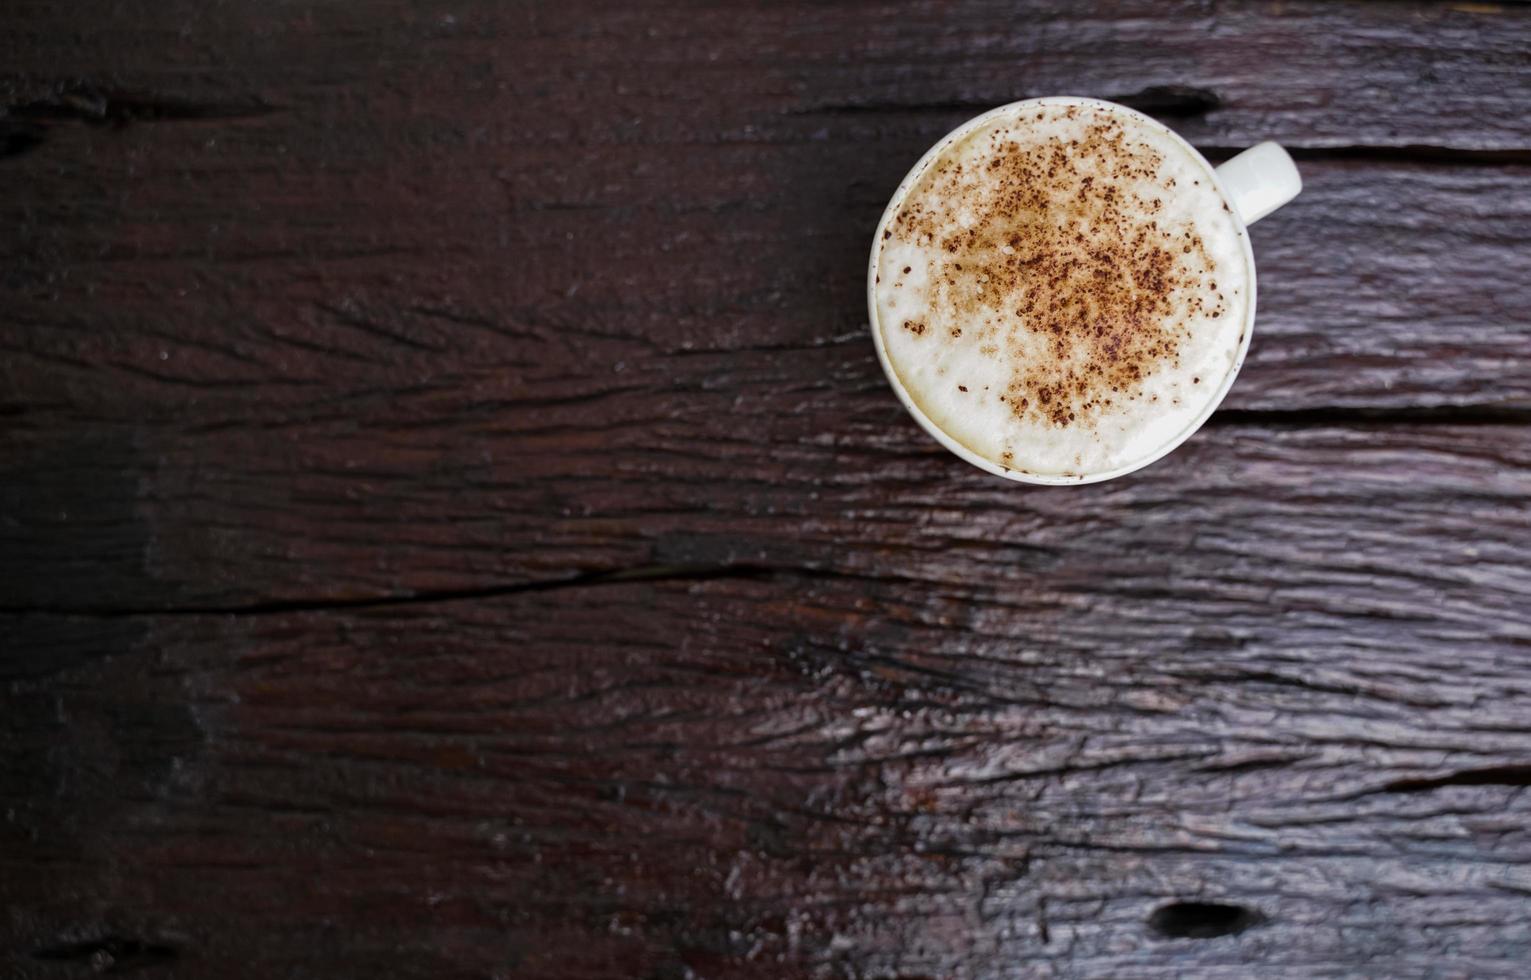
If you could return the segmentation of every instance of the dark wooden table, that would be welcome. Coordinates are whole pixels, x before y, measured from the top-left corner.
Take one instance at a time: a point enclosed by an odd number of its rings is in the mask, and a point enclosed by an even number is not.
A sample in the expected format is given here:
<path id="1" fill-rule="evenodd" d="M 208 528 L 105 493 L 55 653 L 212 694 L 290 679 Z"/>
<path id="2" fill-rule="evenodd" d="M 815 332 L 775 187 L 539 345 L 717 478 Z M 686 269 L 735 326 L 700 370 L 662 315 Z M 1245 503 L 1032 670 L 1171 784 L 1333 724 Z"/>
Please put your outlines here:
<path id="1" fill-rule="evenodd" d="M 1531 951 L 1531 8 L 1472 2 L 785 3 L 196 0 L 16 0 L 0 17 L 0 977 L 49 978 L 137 969 L 147 978 L 1527 976 Z M 1029 489 L 987 477 L 941 450 L 904 415 L 881 376 L 866 329 L 863 273 L 872 226 L 903 171 L 943 132 L 992 104 L 1059 92 L 1116 98 L 1165 118 L 1216 160 L 1267 137 L 1291 147 L 1307 180 L 1304 196 L 1253 230 L 1263 289 L 1253 352 L 1224 410 L 1184 448 L 1138 475 L 1089 488 Z"/>

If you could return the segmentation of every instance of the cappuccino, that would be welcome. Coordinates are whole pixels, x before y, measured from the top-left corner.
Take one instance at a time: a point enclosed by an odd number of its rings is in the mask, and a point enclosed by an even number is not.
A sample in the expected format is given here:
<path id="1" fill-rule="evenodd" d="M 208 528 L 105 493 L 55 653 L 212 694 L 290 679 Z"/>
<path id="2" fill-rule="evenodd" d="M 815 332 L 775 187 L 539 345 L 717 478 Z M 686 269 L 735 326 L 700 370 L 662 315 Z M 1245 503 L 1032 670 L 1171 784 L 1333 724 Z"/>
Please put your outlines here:
<path id="1" fill-rule="evenodd" d="M 992 113 L 933 153 L 890 206 L 873 249 L 871 299 L 887 367 L 914 405 L 950 440 L 1010 473 L 1077 481 L 1141 466 L 1178 442 L 1218 404 L 1241 359 L 1253 298 L 1253 272 L 1241 222 L 1217 187 L 1205 162 L 1155 121 L 1113 104 L 1062 99 L 1021 103 Z"/>

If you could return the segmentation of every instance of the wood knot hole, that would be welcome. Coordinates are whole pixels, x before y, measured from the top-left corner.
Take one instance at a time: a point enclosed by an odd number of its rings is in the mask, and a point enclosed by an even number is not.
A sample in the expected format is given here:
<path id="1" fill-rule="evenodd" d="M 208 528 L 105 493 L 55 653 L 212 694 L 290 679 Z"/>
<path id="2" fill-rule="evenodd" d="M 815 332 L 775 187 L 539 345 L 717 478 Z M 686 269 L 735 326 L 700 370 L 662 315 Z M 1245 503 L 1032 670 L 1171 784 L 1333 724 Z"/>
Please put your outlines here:
<path id="1" fill-rule="evenodd" d="M 1176 902 L 1158 908 L 1148 917 L 1148 926 L 1153 933 L 1165 938 L 1187 938 L 1204 939 L 1237 934 L 1263 922 L 1266 918 L 1256 910 L 1228 904 L 1196 902 Z"/>

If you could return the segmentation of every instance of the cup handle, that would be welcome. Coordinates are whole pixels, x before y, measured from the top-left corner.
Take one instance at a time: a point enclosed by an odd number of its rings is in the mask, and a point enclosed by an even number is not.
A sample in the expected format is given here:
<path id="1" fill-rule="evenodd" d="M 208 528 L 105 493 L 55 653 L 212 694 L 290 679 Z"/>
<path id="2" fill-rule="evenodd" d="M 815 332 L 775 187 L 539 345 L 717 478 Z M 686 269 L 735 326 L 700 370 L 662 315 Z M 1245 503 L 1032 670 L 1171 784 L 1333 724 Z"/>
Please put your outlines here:
<path id="1" fill-rule="evenodd" d="M 1252 224 L 1290 201 L 1302 190 L 1301 177 L 1290 155 L 1278 143 L 1267 141 L 1247 149 L 1214 169 L 1245 224 Z"/>

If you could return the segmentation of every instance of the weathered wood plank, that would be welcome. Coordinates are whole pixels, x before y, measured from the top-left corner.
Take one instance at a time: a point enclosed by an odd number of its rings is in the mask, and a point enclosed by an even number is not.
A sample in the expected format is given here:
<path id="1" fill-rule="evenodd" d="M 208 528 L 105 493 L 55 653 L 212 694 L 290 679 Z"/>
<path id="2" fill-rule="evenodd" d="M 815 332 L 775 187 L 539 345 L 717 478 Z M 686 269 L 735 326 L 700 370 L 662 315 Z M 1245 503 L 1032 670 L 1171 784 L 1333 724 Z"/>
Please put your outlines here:
<path id="1" fill-rule="evenodd" d="M 619 191 L 572 199 L 573 211 L 527 207 L 510 245 L 493 243 L 500 216 L 457 215 L 471 258 L 385 266 L 328 255 L 316 239 L 268 260 L 202 258 L 194 246 L 104 263 L 52 261 L 47 294 L 14 293 L 3 348 L 3 577 L 7 605 L 225 604 L 494 586 L 677 558 L 653 529 L 706 522 L 706 512 L 772 498 L 780 514 L 842 533 L 842 512 L 885 496 L 890 462 L 921 501 L 953 494 L 968 507 L 1029 508 L 1032 494 L 984 482 L 951 463 L 901 413 L 886 388 L 865 335 L 860 287 L 862 238 L 879 205 L 870 195 L 793 204 L 790 181 L 760 193 L 767 210 L 742 218 L 754 179 L 734 178 L 701 211 L 685 212 L 670 185 L 626 208 Z M 1254 230 L 1262 265 L 1262 312 L 1252 353 L 1228 406 L 1248 410 L 1526 405 L 1531 398 L 1531 321 L 1531 200 L 1515 191 L 1522 171 L 1332 163 L 1310 167 L 1307 196 Z M 281 213 L 306 212 L 337 241 L 365 205 L 321 180 Z M 48 255 L 83 253 L 89 225 L 63 221 L 34 225 L 59 243 Z M 741 558 L 791 545 L 796 526 L 768 521 L 737 553 Z M 1220 454 L 1255 434 L 1216 436 L 1194 466 L 1228 473 L 1245 464 Z M 561 201 L 551 158 L 532 164 L 535 202 Z M 191 228 L 225 206 L 215 193 L 181 205 Z M 1185 467 L 1170 460 L 1143 477 L 1152 487 L 1183 480 Z M 1127 492 L 1113 488 L 1073 490 L 1083 507 Z M 496 269 L 517 254 L 533 257 L 507 277 Z M 248 234 L 286 234 L 282 220 L 257 225 Z M 663 242 L 637 232 L 673 222 Z M 580 264 L 592 250 L 607 260 L 600 270 Z M 379 245 L 405 247 L 414 231 Z"/>
<path id="2" fill-rule="evenodd" d="M 5 600 L 13 607 L 226 604 L 500 586 L 668 558 L 640 514 L 680 527 L 712 506 L 707 494 L 673 480 L 664 460 L 714 453 L 699 477 L 767 497 L 789 466 L 797 487 L 778 512 L 833 527 L 824 494 L 905 454 L 931 490 L 954 472 L 893 406 L 864 339 L 861 280 L 866 234 L 902 170 L 930 140 L 977 105 L 1024 94 L 954 69 L 953 57 L 1062 73 L 1096 94 L 1121 94 L 1127 54 L 1141 84 L 1198 63 L 1179 50 L 1207 29 L 1245 78 L 1291 30 L 1329 24 L 1312 55 L 1339 72 L 1335 51 L 1366 52 L 1385 79 L 1433 65 L 1453 112 L 1431 124 L 1432 101 L 1410 107 L 1419 128 L 1327 98 L 1316 64 L 1300 59 L 1309 134 L 1334 110 L 1410 142 L 1452 142 L 1428 127 L 1493 119 L 1495 100 L 1516 97 L 1527 12 L 1469 13 L 1438 5 L 1122 8 L 1128 19 L 1043 9 L 1035 32 L 1016 31 L 1010 11 L 918 5 L 896 22 L 855 6 L 715 12 L 679 4 L 632 12 L 473 5 L 452 11 L 376 4 L 311 11 L 280 5 L 191 12 L 173 5 L 102 12 L 100 37 L 56 30 L 73 13 L 29 6 L 13 39 L 12 116 L 41 135 L 3 165 L 15 193 L 0 200 L 0 392 Z M 1259 337 L 1229 407 L 1260 411 L 1524 406 L 1529 401 L 1531 213 L 1524 165 L 1462 168 L 1341 158 L 1306 161 L 1307 195 L 1255 229 L 1264 286 Z M 1181 116 L 1191 136 L 1228 143 L 1270 134 L 1291 140 L 1272 105 L 1159 93 L 1146 101 Z M 854 84 L 883 106 L 960 105 L 930 112 L 827 111 Z M 913 42 L 934 37 L 942 71 L 907 71 Z M 868 30 L 835 40 L 848 18 L 865 18 Z M 953 77 L 979 89 L 942 94 Z"/>
<path id="3" fill-rule="evenodd" d="M 14 101 L 48 100 L 53 82 L 91 82 L 130 95 L 122 114 L 196 119 L 183 100 L 219 110 L 271 106 L 324 121 L 303 144 L 259 128 L 239 141 L 297 160 L 375 162 L 377 149 L 402 139 L 426 146 L 790 141 L 849 137 L 864 144 L 915 131 L 931 143 L 920 114 L 959 120 L 974 110 L 1038 94 L 1121 96 L 1182 117 L 1192 139 L 1225 146 L 1279 137 L 1300 147 L 1434 145 L 1468 151 L 1531 151 L 1531 125 L 1523 110 L 1531 95 L 1531 14 L 1515 5 L 1313 0 L 1277 4 L 1128 0 L 1103 7 L 1053 0 L 1017 6 L 976 2 L 699 4 L 687 0 L 627 5 L 375 1 L 317 8 L 289 2 L 212 8 L 186 3 L 97 5 L 86 31 L 78 9 L 31 3 L 16 13 L 3 50 Z M 140 100 L 144 92 L 172 100 L 165 113 Z"/>
<path id="4" fill-rule="evenodd" d="M 1472 637 L 1516 620 L 1531 516 L 1531 428 L 1516 425 L 1286 428 L 1211 426 L 1174 455 L 1132 479 L 1083 488 L 1025 489 L 989 479 L 935 448 L 910 453 L 894 438 L 868 449 L 838 446 L 806 414 L 768 445 L 775 468 L 738 465 L 761 450 L 755 439 L 717 440 L 718 451 L 689 446 L 690 421 L 677 421 L 628 459 L 627 483 L 583 476 L 592 454 L 582 445 L 538 444 L 536 453 L 514 461 L 487 515 L 453 489 L 486 478 L 475 458 L 433 460 L 440 491 L 417 490 L 378 467 L 364 504 L 388 520 L 347 522 L 352 470 L 337 488 L 313 457 L 271 461 L 286 472 L 313 476 L 301 492 L 327 519 L 292 512 L 283 550 L 259 551 L 235 520 L 238 511 L 281 511 L 275 501 L 239 500 L 205 539 L 156 537 L 96 505 L 89 488 L 107 481 L 117 462 L 106 449 L 62 461 L 60 470 L 81 482 L 54 486 L 48 497 L 82 523 L 54 520 L 56 552 L 105 538 L 95 525 L 123 521 L 122 548 L 149 563 L 135 569 L 156 588 L 167 580 L 204 599 L 247 597 L 255 584 L 286 580 L 314 589 L 284 597 L 296 601 L 366 600 L 356 582 L 399 596 L 398 575 L 415 574 L 437 589 L 470 588 L 459 568 L 520 587 L 570 580 L 580 571 L 779 572 L 920 582 L 932 588 L 982 590 L 995 578 L 1063 601 L 1084 603 L 1163 592 L 1183 575 L 1197 603 L 1258 601 L 1272 594 L 1302 595 L 1322 615 L 1326 590 L 1387 583 L 1365 611 L 1387 620 L 1424 605 L 1443 616 L 1458 602 L 1498 602 L 1496 617 L 1463 616 Z M 27 582 L 23 565 L 19 560 L 6 585 L 20 603 L 114 613 L 138 596 L 125 567 L 93 572 L 83 559 L 73 580 Z M 333 596 L 312 569 L 352 569 L 351 591 Z M 1121 636 L 1113 620 L 1098 637 L 1078 637 L 1083 650 Z M 206 571 L 207 583 L 158 577 L 179 568 Z M 212 505 L 190 493 L 176 500 L 183 509 Z M 1184 611 L 1166 607 L 1166 620 L 1143 625 L 1149 634 Z M 645 484 L 663 488 L 663 498 L 631 492 Z M 197 554 L 169 554 L 175 544 L 206 548 Z"/>
<path id="5" fill-rule="evenodd" d="M 870 177 L 854 151 L 793 148 L 756 152 L 592 153 L 575 162 L 548 150 L 524 153 L 511 172 L 454 177 L 418 160 L 417 182 L 456 180 L 450 197 L 379 213 L 384 184 L 316 172 L 255 176 L 237 170 L 185 180 L 145 177 L 107 225 L 87 217 L 67 181 L 40 180 L 41 197 L 0 204 L 20 251 L 12 268 L 4 334 L 11 410 L 115 420 L 289 423 L 314 415 L 379 414 L 463 388 L 482 399 L 633 388 L 633 377 L 661 366 L 680 389 L 696 382 L 697 357 L 730 355 L 744 372 L 769 373 L 777 351 L 847 342 L 865 323 L 863 284 L 866 242 L 897 174 Z M 1307 163 L 1305 195 L 1253 229 L 1261 277 L 1261 311 L 1250 362 L 1228 405 L 1248 409 L 1486 405 L 1531 401 L 1531 377 L 1515 367 L 1531 355 L 1531 200 L 1528 167 L 1465 169 L 1329 161 Z M 259 211 L 229 213 L 238 188 L 263 203 Z M 825 385 L 824 377 L 804 376 L 798 385 Z"/>
<path id="6" fill-rule="evenodd" d="M 1025 491 L 970 469 L 923 436 L 887 394 L 860 330 L 756 357 L 701 351 L 646 362 L 638 344 L 625 371 L 595 376 L 560 330 L 543 332 L 540 346 L 569 356 L 570 379 L 515 386 L 497 367 L 482 369 L 480 391 L 461 375 L 325 410 L 323 417 L 265 424 L 199 424 L 191 402 L 184 422 L 164 427 L 93 424 L 83 437 L 59 426 L 13 426 L 0 487 L 7 520 L 0 569 L 11 608 L 127 608 L 341 599 L 444 589 L 492 588 L 650 564 L 768 563 L 861 570 L 922 561 L 956 541 L 981 550 L 998 535 L 1028 549 L 1077 534 L 1093 514 L 1169 507 L 1186 535 L 1228 506 L 1273 507 L 1300 521 L 1306 508 L 1338 499 L 1357 505 L 1364 519 L 1380 493 L 1406 510 L 1423 500 L 1416 531 L 1451 547 L 1457 506 L 1484 493 L 1513 514 L 1526 490 L 1528 431 L 1524 426 L 1428 427 L 1396 436 L 1374 429 L 1304 431 L 1265 426 L 1215 427 L 1139 476 L 1093 488 Z M 1144 527 L 1126 521 L 1109 547 L 1153 551 Z M 684 364 L 689 383 L 668 373 L 674 363 Z M 947 527 L 953 539 L 926 536 Z"/>
<path id="7" fill-rule="evenodd" d="M 39 206 L 14 201 L 15 229 L 36 234 L 36 253 L 17 262 L 4 333 L 6 411 L 37 427 L 134 420 L 146 439 L 168 438 L 165 428 L 282 426 L 351 419 L 371 425 L 418 424 L 450 407 L 561 415 L 569 398 L 671 397 L 708 383 L 726 356 L 731 375 L 753 388 L 782 382 L 782 355 L 841 346 L 831 374 L 817 357 L 786 382 L 796 389 L 885 399 L 864 335 L 863 252 L 882 200 L 836 177 L 805 200 L 792 179 L 738 176 L 729 159 L 700 165 L 622 203 L 624 191 L 576 189 L 552 156 L 525 166 L 526 201 L 512 208 L 513 237 L 505 239 L 505 215 L 479 210 L 471 193 L 450 220 L 462 250 L 443 260 L 351 258 L 339 243 L 372 220 L 369 199 L 319 177 L 283 205 L 236 225 L 243 244 L 220 244 L 217 218 L 233 186 L 149 195 L 127 225 L 176 214 L 162 250 L 145 254 L 132 247 L 104 262 L 102 230 Z M 1400 166 L 1381 169 L 1347 162 L 1309 165 L 1306 196 L 1254 229 L 1262 276 L 1261 312 L 1250 360 L 1227 405 L 1238 408 L 1493 406 L 1531 401 L 1531 375 L 1517 367 L 1531 357 L 1531 197 L 1520 191 L 1531 171 Z M 437 233 L 438 218 L 405 211 L 372 244 L 378 253 L 405 253 Z M 724 185 L 701 200 L 687 199 L 720 171 Z M 815 166 L 811 155 L 793 153 L 782 172 Z"/>
<path id="8" fill-rule="evenodd" d="M 1155 70 L 1200 84 L 1178 46 L 1144 46 L 1140 31 L 1213 49 L 1269 90 L 1261 65 L 1308 89 L 1290 133 L 1274 108 L 1162 93 L 1138 101 L 1171 112 L 1190 137 L 1227 146 L 1275 135 L 1300 148 L 1329 112 L 1358 127 L 1354 142 L 1430 141 L 1392 116 L 1333 98 L 1324 78 L 1355 67 L 1334 50 L 1412 61 L 1408 70 L 1368 61 L 1370 89 L 1346 83 L 1350 98 L 1381 96 L 1418 124 L 1438 113 L 1477 132 L 1513 132 L 1527 117 L 1494 106 L 1522 104 L 1531 12 L 1469 12 L 1438 4 L 1331 5 L 1126 7 L 1107 19 L 1067 7 L 1034 14 L 1045 30 L 1016 31 L 1010 10 L 918 5 L 893 20 L 865 7 L 701 11 L 684 4 L 631 11 L 492 7 L 445 15 L 387 4 L 330 9 L 298 19 L 283 5 L 187 16 L 172 5 L 103 15 L 109 46 L 50 28 L 48 7 L 26 11 L 32 30 L 16 30 L 10 121 L 37 129 L 41 143 L 5 165 L 14 188 L 4 221 L 6 346 L 45 360 L 65 384 L 90 392 L 125 391 L 137 413 L 219 408 L 246 417 L 272 399 L 351 402 L 459 367 L 438 357 L 462 342 L 435 329 L 392 325 L 380 336 L 357 310 L 458 309 L 512 334 L 528 318 L 677 346 L 717 348 L 720 335 L 799 344 L 860 320 L 856 283 L 867 230 L 902 170 L 942 131 L 975 109 L 1027 92 L 908 94 L 975 76 L 947 65 L 911 74 L 912 42 L 942 39 L 925 59 L 964 56 L 1039 65 L 1078 86 L 1091 65 L 1129 66 L 1136 77 L 1083 86 L 1091 94 L 1129 94 Z M 1309 161 L 1309 196 L 1260 229 L 1267 302 L 1265 364 L 1282 368 L 1240 388 L 1243 407 L 1492 403 L 1525 396 L 1524 373 L 1504 370 L 1524 355 L 1528 209 L 1523 168 L 1467 174 Z M 960 105 L 889 127 L 877 112 L 804 122 L 821 106 L 845 100 L 847 67 L 897 76 L 858 81 L 878 106 Z M 1378 78 L 1398 83 L 1412 70 L 1446 88 L 1442 99 L 1401 99 Z M 855 59 L 840 31 L 848 20 L 878 27 L 859 39 L 882 54 Z M 1314 63 L 1291 63 L 1291 32 L 1312 37 Z M 151 383 L 165 376 L 196 389 L 167 399 Z M 1202 117 L 1244 119 L 1235 130 L 1206 128 Z M 467 59 L 435 54 L 455 42 L 481 54 Z M 794 71 L 794 81 L 776 80 L 754 58 Z M 735 137 L 783 126 L 790 139 Z M 108 66 L 112 85 L 91 83 L 91 65 Z M 46 384 L 40 401 L 78 409 Z M 672 100 L 622 92 L 632 81 Z"/>
<path id="9" fill-rule="evenodd" d="M 31 953 L 110 938 L 173 951 L 186 975 L 264 976 L 372 970 L 377 976 L 844 975 L 1266 975 L 1512 971 L 1526 950 L 1531 760 L 1526 471 L 1506 473 L 1479 428 L 1445 435 L 1432 453 L 1350 447 L 1354 461 L 1329 485 L 1255 447 L 1264 488 L 1227 484 L 1086 515 L 1060 494 L 1046 526 L 977 540 L 959 514 L 930 509 L 923 561 L 888 558 L 860 573 L 783 571 L 708 581 L 609 582 L 479 601 L 255 616 L 9 617 L 1 628 L 24 641 L 2 664 L 0 808 L 13 843 L 0 850 L 0 949 L 23 969 Z M 1419 523 L 1438 492 L 1458 502 L 1447 529 Z M 1237 935 L 1198 940 L 1173 934 L 1244 926 Z M 896 499 L 865 525 L 905 519 Z M 1179 907 L 1185 902 L 1225 903 L 1232 916 Z M 1199 520 L 1181 519 L 1187 496 L 1204 500 Z"/>

